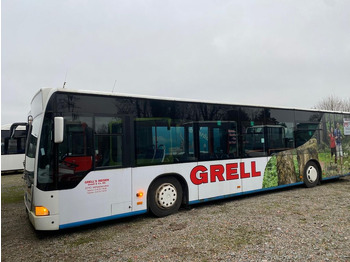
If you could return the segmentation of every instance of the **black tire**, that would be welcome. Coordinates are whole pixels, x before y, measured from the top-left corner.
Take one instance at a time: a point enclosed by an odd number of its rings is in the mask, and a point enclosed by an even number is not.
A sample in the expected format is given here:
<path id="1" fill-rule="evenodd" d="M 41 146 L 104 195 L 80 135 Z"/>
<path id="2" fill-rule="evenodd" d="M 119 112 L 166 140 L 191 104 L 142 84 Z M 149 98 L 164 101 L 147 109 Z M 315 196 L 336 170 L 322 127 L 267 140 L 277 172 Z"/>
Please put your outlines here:
<path id="1" fill-rule="evenodd" d="M 320 179 L 320 171 L 316 163 L 312 162 L 308 162 L 306 166 L 305 166 L 303 178 L 305 185 L 309 188 L 314 187 L 319 183 Z"/>
<path id="2" fill-rule="evenodd" d="M 163 217 L 177 212 L 180 207 L 182 202 L 183 192 L 181 185 L 178 180 L 173 177 L 163 177 L 158 179 L 152 183 L 149 189 L 148 196 L 149 209 L 155 216 L 159 217 Z"/>

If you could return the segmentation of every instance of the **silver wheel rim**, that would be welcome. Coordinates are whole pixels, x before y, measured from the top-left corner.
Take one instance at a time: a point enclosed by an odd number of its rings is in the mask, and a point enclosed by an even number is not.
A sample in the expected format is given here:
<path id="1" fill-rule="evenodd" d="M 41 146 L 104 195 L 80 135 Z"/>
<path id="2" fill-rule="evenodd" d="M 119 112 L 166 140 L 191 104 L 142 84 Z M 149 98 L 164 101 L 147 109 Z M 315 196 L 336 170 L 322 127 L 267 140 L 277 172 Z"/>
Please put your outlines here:
<path id="1" fill-rule="evenodd" d="M 155 198 L 157 205 L 161 208 L 168 208 L 172 207 L 175 203 L 177 199 L 177 191 L 173 184 L 166 183 L 159 186 L 156 192 Z"/>
<path id="2" fill-rule="evenodd" d="M 309 182 L 313 183 L 317 180 L 318 174 L 318 173 L 317 169 L 313 166 L 310 166 L 307 168 L 306 175 Z"/>

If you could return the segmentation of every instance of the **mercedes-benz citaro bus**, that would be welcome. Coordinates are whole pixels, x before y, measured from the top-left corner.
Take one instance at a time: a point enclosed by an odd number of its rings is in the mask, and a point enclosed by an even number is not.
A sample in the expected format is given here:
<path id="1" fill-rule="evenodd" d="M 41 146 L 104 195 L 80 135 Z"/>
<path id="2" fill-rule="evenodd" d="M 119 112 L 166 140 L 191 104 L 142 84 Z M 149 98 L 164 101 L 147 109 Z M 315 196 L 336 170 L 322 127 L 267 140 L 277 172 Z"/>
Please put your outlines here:
<path id="1" fill-rule="evenodd" d="M 25 160 L 25 203 L 29 218 L 36 230 L 57 230 L 150 212 L 159 217 L 175 214 L 181 206 L 295 185 L 304 184 L 308 187 L 314 187 L 323 180 L 350 175 L 349 153 L 350 143 L 350 113 L 295 109 L 183 100 L 64 89 L 41 89 L 32 100 L 29 132 Z M 336 150 L 331 145 L 330 140 L 336 143 Z"/>

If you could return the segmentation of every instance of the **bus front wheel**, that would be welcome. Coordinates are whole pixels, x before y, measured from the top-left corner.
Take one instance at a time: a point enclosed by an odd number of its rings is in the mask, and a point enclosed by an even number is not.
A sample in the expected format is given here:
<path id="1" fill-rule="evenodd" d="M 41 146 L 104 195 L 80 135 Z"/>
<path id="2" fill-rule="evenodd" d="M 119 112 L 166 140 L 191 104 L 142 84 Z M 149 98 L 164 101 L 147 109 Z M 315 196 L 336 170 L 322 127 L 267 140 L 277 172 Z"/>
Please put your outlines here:
<path id="1" fill-rule="evenodd" d="M 310 162 L 305 166 L 304 177 L 304 182 L 307 188 L 308 187 L 314 187 L 319 183 L 320 175 L 320 171 L 316 163 L 312 162 Z"/>
<path id="2" fill-rule="evenodd" d="M 177 212 L 180 207 L 182 201 L 182 197 L 183 193 L 181 185 L 178 180 L 173 177 L 163 177 L 156 180 L 150 187 L 148 195 L 149 209 L 155 216 L 159 217 L 163 217 Z"/>

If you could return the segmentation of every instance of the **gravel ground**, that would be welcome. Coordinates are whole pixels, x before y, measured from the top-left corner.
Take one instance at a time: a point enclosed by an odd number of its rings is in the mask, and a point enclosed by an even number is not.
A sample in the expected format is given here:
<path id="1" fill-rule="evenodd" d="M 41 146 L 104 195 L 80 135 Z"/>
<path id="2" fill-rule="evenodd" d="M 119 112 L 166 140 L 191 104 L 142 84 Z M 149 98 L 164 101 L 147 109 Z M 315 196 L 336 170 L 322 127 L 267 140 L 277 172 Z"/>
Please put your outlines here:
<path id="1" fill-rule="evenodd" d="M 193 206 L 190 210 L 181 209 L 177 214 L 162 218 L 157 218 L 147 215 L 91 225 L 59 232 L 41 233 L 35 232 L 27 219 L 22 198 L 21 175 L 2 176 L 1 237 L 1 261 L 89 261 L 350 261 L 350 177 L 324 183 L 320 186 L 308 189 L 301 186 L 286 189 Z"/>

